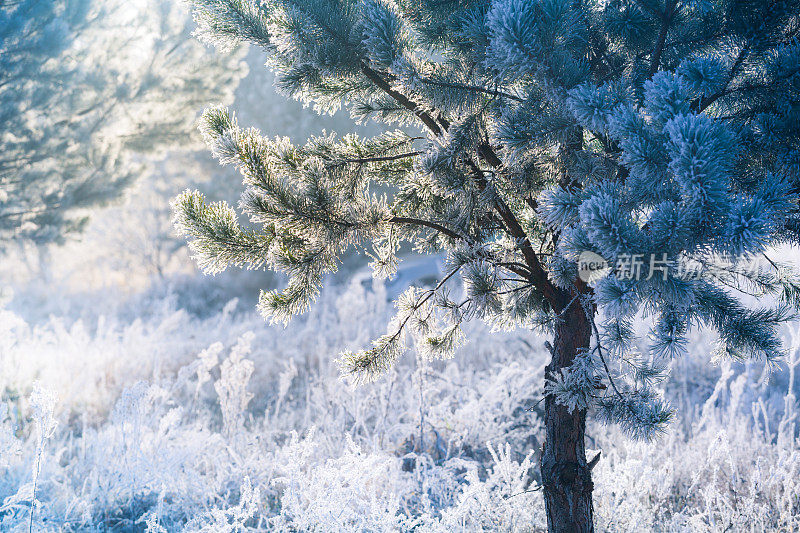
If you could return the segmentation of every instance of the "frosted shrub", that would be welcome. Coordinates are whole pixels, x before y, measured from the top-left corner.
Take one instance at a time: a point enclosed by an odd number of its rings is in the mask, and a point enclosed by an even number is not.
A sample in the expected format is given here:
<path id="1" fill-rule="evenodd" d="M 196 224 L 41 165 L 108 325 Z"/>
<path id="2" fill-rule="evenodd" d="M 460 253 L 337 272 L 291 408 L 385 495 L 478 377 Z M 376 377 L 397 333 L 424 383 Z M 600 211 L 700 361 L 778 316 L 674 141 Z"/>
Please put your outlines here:
<path id="1" fill-rule="evenodd" d="M 687 435 L 676 426 L 655 443 L 632 443 L 614 433 L 598 441 L 604 451 L 604 458 L 596 467 L 597 485 L 598 521 L 604 530 L 725 531 L 794 531 L 800 528 L 800 495 L 796 473 L 800 470 L 800 446 L 795 429 L 779 420 L 776 425 L 785 429 L 785 434 L 779 436 L 764 433 L 749 411 L 751 407 L 763 405 L 762 399 L 746 400 L 743 392 L 755 385 L 744 373 L 732 380 L 735 373 L 729 365 L 724 368 L 714 390 L 702 406 L 702 415 L 695 419 Z M 789 409 L 782 416 L 791 418 L 793 412 Z"/>
<path id="2" fill-rule="evenodd" d="M 248 530 L 246 523 L 257 513 L 261 496 L 258 488 L 254 488 L 249 478 L 245 478 L 239 490 L 239 503 L 224 509 L 214 509 L 201 514 L 190 521 L 184 529 L 185 532 L 230 533 L 236 533 Z"/>
<path id="3" fill-rule="evenodd" d="M 57 425 L 54 415 L 54 410 L 57 400 L 55 392 L 43 388 L 39 382 L 33 384 L 33 390 L 29 399 L 29 404 L 35 436 L 34 445 L 34 455 L 30 475 L 30 481 L 21 485 L 15 494 L 6 498 L 0 508 L 0 513 L 10 512 L 12 514 L 22 513 L 27 505 L 29 512 L 29 522 L 32 528 L 36 510 L 41 505 L 37 497 L 37 488 L 44 458 L 46 442 L 54 436 Z M 12 441 L 12 449 L 16 447 Z"/>
<path id="4" fill-rule="evenodd" d="M 252 332 L 248 332 L 240 338 L 237 344 L 232 350 L 228 358 L 222 363 L 220 379 L 215 382 L 214 387 L 218 395 L 225 429 L 228 435 L 233 435 L 240 427 L 243 422 L 242 418 L 249 402 L 253 398 L 253 394 L 247 391 L 247 386 L 254 370 L 254 362 L 243 357 L 251 351 L 251 342 L 255 336 Z"/>
<path id="5" fill-rule="evenodd" d="M 504 361 L 502 354 L 485 354 L 487 358 L 496 358 L 497 362 L 487 361 L 488 367 L 485 371 L 457 361 L 450 362 L 432 371 L 426 383 L 427 419 L 432 427 L 447 427 L 448 444 L 453 454 L 467 448 L 486 456 L 485 443 L 489 440 L 503 439 L 512 442 L 519 455 L 523 456 L 537 447 L 536 436 L 541 434 L 542 426 L 539 414 L 533 410 L 540 406 L 543 391 L 538 378 L 543 372 L 544 359 L 518 357 Z M 467 345 L 479 355 L 483 351 L 476 340 Z M 476 331 L 476 337 L 481 333 Z"/>
<path id="6" fill-rule="evenodd" d="M 195 394 L 197 397 L 203 384 L 212 379 L 211 370 L 216 367 L 219 362 L 219 356 L 224 348 L 221 342 L 217 342 L 199 353 L 196 367 L 197 383 Z"/>
<path id="7" fill-rule="evenodd" d="M 400 459 L 383 453 L 364 453 L 348 436 L 344 441 L 345 448 L 339 456 L 326 459 L 314 458 L 315 436 L 313 430 L 303 439 L 294 434 L 288 446 L 278 454 L 284 463 L 279 467 L 280 474 L 272 482 L 281 489 L 281 510 L 279 515 L 272 523 L 278 530 L 290 530 L 332 532 L 363 531 L 391 531 L 403 529 L 412 524 L 403 517 L 401 497 L 415 490 L 411 476 L 402 472 Z"/>
<path id="8" fill-rule="evenodd" d="M 124 391 L 114 410 L 110 423 L 97 429 L 86 428 L 79 444 L 70 450 L 71 458 L 75 463 L 76 496 L 91 512 L 90 524 L 98 521 L 130 526 L 141 518 L 154 504 L 161 508 L 161 524 L 179 518 L 184 520 L 200 510 L 208 500 L 207 489 L 201 485 L 216 486 L 216 479 L 202 476 L 203 465 L 216 453 L 223 453 L 224 443 L 220 437 L 200 427 L 187 424 L 183 408 L 172 404 L 169 389 L 141 382 Z M 64 502 L 68 510 L 77 502 Z"/>
<path id="9" fill-rule="evenodd" d="M 15 434 L 14 423 L 8 409 L 7 405 L 4 403 L 0 405 L 0 469 L 5 469 L 18 460 L 22 452 L 22 444 Z"/>
<path id="10" fill-rule="evenodd" d="M 475 465 L 465 465 L 466 472 L 453 505 L 442 511 L 440 519 L 428 523 L 422 530 L 434 532 L 461 531 L 527 531 L 534 527 L 543 529 L 547 526 L 543 503 L 537 491 L 542 489 L 531 478 L 532 460 L 532 452 L 520 462 L 512 460 L 512 448 L 508 445 L 494 447 L 490 442 L 486 446 L 493 462 L 488 471 L 483 482 Z"/>

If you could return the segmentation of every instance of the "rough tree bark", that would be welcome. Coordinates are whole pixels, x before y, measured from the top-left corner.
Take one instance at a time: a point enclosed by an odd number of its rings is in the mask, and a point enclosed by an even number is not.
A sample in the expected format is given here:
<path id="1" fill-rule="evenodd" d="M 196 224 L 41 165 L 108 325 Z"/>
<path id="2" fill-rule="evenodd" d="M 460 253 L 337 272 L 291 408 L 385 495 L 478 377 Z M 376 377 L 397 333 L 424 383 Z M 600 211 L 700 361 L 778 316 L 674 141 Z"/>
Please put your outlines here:
<path id="1" fill-rule="evenodd" d="M 549 533 L 586 533 L 593 532 L 592 482 L 590 468 L 586 460 L 584 443 L 586 414 L 585 409 L 571 412 L 548 396 L 545 400 L 545 416 L 546 438 L 541 460 L 541 471 Z M 590 348 L 591 325 L 580 303 L 575 300 L 563 314 L 563 321 L 556 326 L 551 363 L 545 368 L 546 376 L 557 374 L 560 369 L 570 365 L 580 350 Z"/>

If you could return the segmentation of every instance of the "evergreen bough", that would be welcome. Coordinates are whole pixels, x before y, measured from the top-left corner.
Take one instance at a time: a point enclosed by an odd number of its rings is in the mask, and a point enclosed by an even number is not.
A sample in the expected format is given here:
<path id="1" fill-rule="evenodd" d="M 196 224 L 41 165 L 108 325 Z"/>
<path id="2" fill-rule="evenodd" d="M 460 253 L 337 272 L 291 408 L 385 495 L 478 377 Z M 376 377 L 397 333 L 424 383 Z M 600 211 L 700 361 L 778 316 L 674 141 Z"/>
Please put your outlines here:
<path id="1" fill-rule="evenodd" d="M 64 240 L 65 236 L 83 229 L 88 209 L 118 198 L 129 184 L 147 170 L 145 163 L 148 157 L 161 157 L 167 149 L 187 148 L 198 108 L 211 102 L 232 99 L 232 91 L 245 71 L 240 66 L 242 54 L 210 55 L 190 35 L 191 19 L 183 9 L 167 0 L 148 0 L 135 3 L 119 0 L 0 0 L 0 215 L 0 251 L 14 244 L 43 245 Z"/>
<path id="2" fill-rule="evenodd" d="M 201 37 L 226 46 L 246 39 L 265 50 L 281 91 L 328 113 L 345 104 L 356 121 L 372 120 L 424 130 L 419 137 L 397 130 L 369 139 L 324 134 L 298 146 L 242 128 L 224 107 L 205 110 L 202 130 L 215 156 L 243 172 L 245 189 L 239 205 L 254 229 L 241 228 L 231 206 L 206 203 L 200 193 L 188 191 L 174 201 L 175 220 L 206 272 L 217 272 L 232 265 L 279 270 L 289 275 L 286 289 L 261 293 L 259 308 L 267 319 L 285 321 L 307 309 L 346 249 L 369 251 L 377 277 L 393 275 L 402 243 L 410 243 L 419 253 L 447 254 L 447 272 L 435 287 L 409 289 L 397 302 L 398 312 L 387 333 L 366 350 L 342 355 L 342 371 L 361 381 L 375 379 L 404 353 L 409 336 L 430 357 L 448 357 L 460 343 L 459 324 L 475 316 L 503 327 L 546 327 L 555 335 L 546 374 L 545 427 L 541 473 L 550 531 L 592 531 L 591 476 L 584 449 L 585 416 L 591 408 L 602 421 L 619 424 L 634 437 L 652 438 L 673 415 L 657 390 L 671 359 L 684 352 L 688 329 L 705 323 L 720 333 L 719 357 L 756 357 L 772 365 L 782 354 L 777 328 L 800 302 L 796 273 L 769 256 L 770 246 L 800 241 L 798 198 L 800 154 L 800 22 L 797 1 L 650 0 L 589 2 L 570 0 L 194 0 Z M 633 323 L 641 315 L 654 318 L 647 354 L 637 354 Z M 578 270 L 587 253 L 610 266 L 588 277 Z M 446 283 L 457 275 L 463 279 L 465 299 L 452 300 Z M 751 295 L 770 296 L 767 307 L 750 308 Z M 704 266 L 701 275 L 686 275 L 686 264 Z M 763 268 L 749 268 L 754 259 L 763 259 Z"/>

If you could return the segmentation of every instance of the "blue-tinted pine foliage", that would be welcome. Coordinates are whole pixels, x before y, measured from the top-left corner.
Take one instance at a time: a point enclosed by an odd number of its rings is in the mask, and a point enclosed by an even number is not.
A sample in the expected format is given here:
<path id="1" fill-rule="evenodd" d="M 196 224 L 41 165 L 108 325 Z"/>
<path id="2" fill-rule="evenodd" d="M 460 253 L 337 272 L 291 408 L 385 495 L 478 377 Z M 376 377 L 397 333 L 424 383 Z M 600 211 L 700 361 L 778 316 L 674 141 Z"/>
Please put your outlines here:
<path id="1" fill-rule="evenodd" d="M 721 336 L 719 356 L 756 357 L 772 363 L 782 354 L 775 328 L 800 301 L 795 274 L 768 255 L 769 246 L 800 241 L 798 198 L 800 154 L 800 7 L 793 1 L 656 0 L 587 2 L 568 0 L 194 0 L 201 36 L 225 45 L 244 39 L 263 47 L 283 93 L 330 112 L 345 104 L 354 119 L 420 128 L 421 136 L 391 130 L 376 138 L 324 135 L 298 147 L 239 126 L 230 111 L 213 107 L 204 114 L 203 133 L 220 162 L 240 167 L 246 185 L 239 207 L 253 225 L 242 228 L 232 207 L 206 203 L 198 192 L 187 192 L 175 200 L 176 225 L 187 235 L 202 267 L 213 273 L 232 265 L 281 270 L 290 278 L 285 290 L 262 293 L 259 306 L 266 318 L 284 321 L 310 307 L 326 274 L 336 270 L 340 255 L 350 248 L 372 253 L 376 275 L 391 277 L 403 242 L 423 253 L 447 253 L 449 268 L 437 286 L 411 289 L 397 301 L 398 313 L 387 333 L 366 350 L 341 356 L 343 371 L 363 380 L 378 376 L 404 352 L 409 337 L 429 356 L 447 356 L 460 344 L 459 323 L 477 317 L 504 327 L 552 326 L 571 304 L 584 307 L 595 333 L 591 348 L 549 380 L 547 390 L 570 409 L 596 408 L 602 420 L 620 423 L 635 436 L 649 437 L 669 420 L 670 412 L 654 386 L 684 347 L 688 328 L 710 324 Z M 647 353 L 636 353 L 633 321 L 642 314 L 655 318 Z M 598 255 L 611 267 L 586 282 L 579 274 L 579 258 L 588 251 Z M 459 275 L 464 281 L 463 297 L 451 296 L 447 281 Z M 750 294 L 771 296 L 769 308 L 752 308 Z"/>

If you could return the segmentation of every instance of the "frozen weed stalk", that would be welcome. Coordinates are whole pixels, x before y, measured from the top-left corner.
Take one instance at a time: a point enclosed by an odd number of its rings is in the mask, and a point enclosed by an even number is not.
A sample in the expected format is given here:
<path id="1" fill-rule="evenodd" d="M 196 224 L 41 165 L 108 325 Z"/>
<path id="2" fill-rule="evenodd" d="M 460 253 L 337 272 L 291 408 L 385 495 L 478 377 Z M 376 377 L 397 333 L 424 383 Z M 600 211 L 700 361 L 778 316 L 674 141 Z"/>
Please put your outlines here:
<path id="1" fill-rule="evenodd" d="M 199 37 L 227 47 L 244 39 L 262 48 L 283 92 L 328 113 L 346 105 L 354 119 L 407 127 L 366 139 L 353 135 L 321 134 L 301 146 L 239 126 L 233 112 L 219 106 L 205 110 L 201 130 L 215 157 L 242 172 L 245 188 L 238 206 L 251 222 L 243 227 L 234 208 L 189 190 L 174 200 L 175 225 L 187 238 L 200 266 L 210 274 L 234 266 L 274 269 L 289 276 L 285 290 L 262 292 L 258 308 L 267 319 L 284 323 L 310 307 L 328 273 L 335 272 L 345 251 L 369 249 L 377 276 L 392 276 L 401 247 L 409 243 L 416 252 L 447 255 L 447 270 L 434 286 L 408 289 L 397 301 L 397 313 L 388 330 L 365 349 L 341 355 L 341 371 L 358 382 L 376 381 L 413 344 L 431 358 L 448 358 L 461 343 L 460 326 L 474 317 L 505 329 L 543 327 L 552 334 L 544 419 L 546 437 L 540 468 L 549 531 L 582 532 L 594 530 L 591 468 L 584 449 L 586 414 L 592 411 L 633 438 L 654 439 L 674 415 L 657 386 L 671 360 L 683 353 L 690 328 L 707 324 L 720 335 L 720 357 L 776 363 L 783 352 L 776 329 L 800 302 L 800 284 L 794 271 L 769 256 L 771 245 L 799 242 L 800 51 L 797 2 L 644 0 L 637 2 L 575 2 L 571 0 L 416 1 L 402 0 L 194 0 Z M 630 257 L 657 257 L 664 263 L 637 262 L 635 277 L 610 269 L 586 280 L 577 274 L 579 257 L 589 251 L 612 266 Z M 703 262 L 719 252 L 731 256 L 732 266 L 694 280 L 667 268 L 687 258 Z M 656 317 L 645 358 L 630 352 L 637 312 Z M 754 273 L 736 265 L 753 254 L 768 258 L 767 268 Z M 744 304 L 746 295 L 770 296 L 763 308 Z M 451 297 L 450 285 L 461 277 L 465 298 Z"/>

